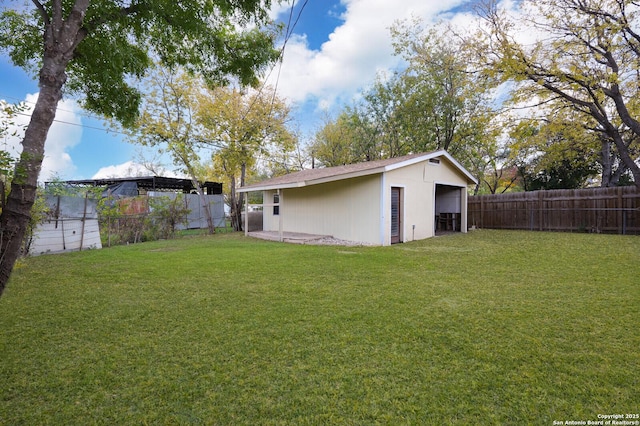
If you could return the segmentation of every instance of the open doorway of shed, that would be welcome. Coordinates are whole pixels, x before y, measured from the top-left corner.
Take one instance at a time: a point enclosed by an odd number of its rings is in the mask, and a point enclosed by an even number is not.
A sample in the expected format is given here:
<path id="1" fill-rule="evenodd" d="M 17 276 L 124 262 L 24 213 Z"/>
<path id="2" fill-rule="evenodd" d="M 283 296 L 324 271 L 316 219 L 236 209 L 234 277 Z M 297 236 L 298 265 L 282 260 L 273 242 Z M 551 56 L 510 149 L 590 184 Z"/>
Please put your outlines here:
<path id="1" fill-rule="evenodd" d="M 460 232 L 461 230 L 462 188 L 448 185 L 436 184 L 435 197 L 435 231 L 436 235 L 449 232 Z"/>

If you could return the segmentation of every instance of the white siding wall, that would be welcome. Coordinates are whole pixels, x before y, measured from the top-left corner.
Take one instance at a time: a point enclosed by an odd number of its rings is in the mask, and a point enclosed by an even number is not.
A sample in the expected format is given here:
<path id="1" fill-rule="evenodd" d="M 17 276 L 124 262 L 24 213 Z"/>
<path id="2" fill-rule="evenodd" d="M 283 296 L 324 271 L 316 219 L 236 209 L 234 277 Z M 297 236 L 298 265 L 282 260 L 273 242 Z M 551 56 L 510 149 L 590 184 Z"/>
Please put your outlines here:
<path id="1" fill-rule="evenodd" d="M 455 212 L 455 213 L 462 212 L 461 205 L 460 189 L 458 188 L 446 186 L 447 187 L 436 188 L 437 196 L 437 200 L 435 210 L 436 214 L 444 213 L 448 213 Z"/>
<path id="2" fill-rule="evenodd" d="M 463 214 L 462 223 L 466 225 L 466 192 L 467 180 L 454 167 L 441 157 L 440 164 L 434 164 L 427 162 L 423 162 L 401 168 L 388 172 L 385 180 L 384 225 L 385 232 L 384 245 L 390 244 L 389 230 L 390 226 L 390 201 L 391 187 L 402 187 L 403 212 L 402 233 L 402 241 L 406 242 L 414 240 L 418 240 L 434 236 L 435 224 L 435 184 L 442 184 L 463 187 L 464 203 L 462 207 Z M 466 232 L 464 225 L 462 230 Z"/>
<path id="3" fill-rule="evenodd" d="M 384 245 L 390 244 L 390 197 L 392 187 L 400 187 L 402 204 L 401 209 L 401 241 L 405 242 L 427 238 L 433 236 L 433 216 L 432 212 L 433 188 L 432 182 L 425 181 L 423 173 L 425 167 L 424 162 L 388 172 L 385 181 L 385 201 L 384 205 L 385 221 L 385 234 Z"/>
<path id="4" fill-rule="evenodd" d="M 456 168 L 442 157 L 439 164 L 423 162 L 389 171 L 384 176 L 378 175 L 361 177 L 305 187 L 282 190 L 280 212 L 283 222 L 283 231 L 327 235 L 342 239 L 367 243 L 389 245 L 390 237 L 391 187 L 400 187 L 402 203 L 402 238 L 404 242 L 432 237 L 435 229 L 435 184 L 443 184 L 464 188 L 459 201 L 462 213 L 462 231 L 466 233 L 467 180 Z M 268 231 L 278 231 L 280 216 L 273 216 L 273 207 L 265 207 L 263 214 L 263 230 Z M 264 204 L 273 203 L 274 191 L 264 191 Z"/>
<path id="5" fill-rule="evenodd" d="M 263 230 L 268 231 L 279 231 L 279 216 L 274 216 L 273 213 L 274 206 L 263 206 Z M 274 201 L 274 195 L 277 191 L 263 191 L 263 204 L 272 204 Z"/>
<path id="6" fill-rule="evenodd" d="M 346 240 L 380 244 L 380 214 L 379 210 L 380 202 L 380 175 L 376 175 L 350 179 L 305 187 L 282 190 L 280 211 L 283 221 L 283 231 L 327 235 Z M 273 207 L 265 207 L 263 229 L 267 231 L 278 231 L 279 217 L 273 215 Z M 264 197 L 265 203 L 273 203 L 273 191 L 265 191 Z"/>

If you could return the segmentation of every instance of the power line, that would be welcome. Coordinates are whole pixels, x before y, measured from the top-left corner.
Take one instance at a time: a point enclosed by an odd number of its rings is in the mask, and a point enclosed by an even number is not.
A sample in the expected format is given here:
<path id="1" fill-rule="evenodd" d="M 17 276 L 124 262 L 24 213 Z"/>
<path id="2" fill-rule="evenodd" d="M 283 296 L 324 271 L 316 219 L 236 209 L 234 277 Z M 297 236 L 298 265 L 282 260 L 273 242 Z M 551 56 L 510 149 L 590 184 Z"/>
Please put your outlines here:
<path id="1" fill-rule="evenodd" d="M 290 9 L 285 32 L 285 37 L 280 52 L 277 63 L 277 65 L 272 66 L 265 78 L 263 83 L 258 91 L 258 97 L 255 98 L 245 113 L 245 117 L 250 112 L 258 98 L 262 93 L 266 85 L 267 80 L 277 66 L 278 68 L 276 79 L 276 81 L 270 103 L 270 115 L 273 108 L 281 74 L 283 60 L 286 47 L 289 40 L 293 34 L 296 26 L 301 16 L 304 9 L 308 3 L 308 0 L 305 0 L 302 4 L 295 19 L 295 21 L 293 20 L 294 10 L 296 6 L 296 0 L 293 0 Z"/>
<path id="2" fill-rule="evenodd" d="M 53 122 L 70 125 L 87 129 L 94 130 L 105 131 L 103 132 L 117 134 L 125 136 L 128 134 L 115 130 L 111 130 L 99 127 L 76 123 L 66 121 L 62 120 L 54 119 Z M 21 113 L 16 113 L 16 115 L 26 116 L 27 117 L 31 117 L 31 114 Z"/>
<path id="3" fill-rule="evenodd" d="M 278 68 L 275 84 L 271 101 L 271 110 L 273 107 L 281 74 L 283 60 L 286 47 L 296 27 L 309 0 L 304 0 L 297 13 L 294 21 L 294 11 L 296 7 L 296 0 L 293 0 L 290 9 L 285 32 L 285 36 L 276 65 L 272 66 L 258 92 L 260 94 L 264 89 L 266 85 L 266 81 L 277 66 Z M 104 128 L 54 119 L 53 122 L 70 125 L 92 130 L 97 130 L 126 136 L 126 133 L 115 130 L 110 130 Z M 99 120 L 102 118 L 89 114 L 85 111 L 79 112 L 57 107 L 55 111 L 67 112 L 85 118 Z M 23 103 L 34 105 L 37 103 L 29 101 L 11 96 L 7 96 L 0 93 L 0 97 L 7 99 L 11 99 Z M 21 113 L 16 113 L 19 115 L 31 117 L 31 114 Z M 247 115 L 253 106 L 253 102 L 247 110 Z"/>
<path id="4" fill-rule="evenodd" d="M 84 118 L 99 120 L 103 118 L 96 115 L 89 114 L 86 110 L 81 110 L 81 112 L 69 110 L 63 108 L 57 107 L 56 110 L 57 111 L 65 112 L 73 114 L 78 115 Z M 11 99 L 23 103 L 32 105 L 36 105 L 36 102 L 29 101 L 15 97 L 11 96 L 7 96 L 0 93 L 0 98 L 7 99 Z"/>

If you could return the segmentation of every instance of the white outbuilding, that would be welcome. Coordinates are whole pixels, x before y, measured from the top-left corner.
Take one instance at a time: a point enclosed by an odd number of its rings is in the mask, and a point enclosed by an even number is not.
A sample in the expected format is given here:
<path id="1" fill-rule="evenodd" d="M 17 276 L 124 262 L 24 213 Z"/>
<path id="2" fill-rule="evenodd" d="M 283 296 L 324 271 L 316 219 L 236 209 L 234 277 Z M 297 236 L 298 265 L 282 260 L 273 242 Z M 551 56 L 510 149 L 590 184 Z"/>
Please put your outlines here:
<path id="1" fill-rule="evenodd" d="M 387 245 L 432 237 L 440 231 L 467 232 L 467 186 L 478 182 L 463 166 L 444 150 L 415 154 L 389 159 L 325 168 L 311 169 L 285 175 L 240 188 L 239 192 L 261 191 L 263 195 L 263 231 L 278 233 L 296 233 L 320 235 L 366 244 Z"/>

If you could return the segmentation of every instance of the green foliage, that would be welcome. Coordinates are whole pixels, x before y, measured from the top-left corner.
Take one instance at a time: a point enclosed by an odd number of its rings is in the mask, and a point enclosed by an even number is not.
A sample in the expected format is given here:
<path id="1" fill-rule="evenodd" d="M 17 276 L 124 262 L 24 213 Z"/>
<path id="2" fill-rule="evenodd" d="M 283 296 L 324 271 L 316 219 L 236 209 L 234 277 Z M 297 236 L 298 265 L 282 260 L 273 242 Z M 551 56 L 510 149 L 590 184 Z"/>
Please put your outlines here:
<path id="1" fill-rule="evenodd" d="M 175 165 L 190 177 L 197 191 L 201 195 L 205 194 L 199 182 L 205 181 L 201 164 L 200 157 L 203 146 L 202 133 L 196 122 L 196 116 L 197 104 L 196 93 L 204 89 L 202 80 L 195 77 L 179 67 L 169 68 L 158 65 L 154 68 L 154 73 L 146 79 L 146 83 L 148 94 L 145 100 L 141 117 L 137 120 L 135 129 L 129 133 L 129 140 L 143 145 L 156 147 L 170 154 Z M 210 234 L 215 233 L 215 229 L 208 206 L 204 208 Z"/>
<path id="2" fill-rule="evenodd" d="M 45 194 L 42 188 L 38 188 L 35 201 L 31 211 L 31 215 L 28 224 L 24 239 L 23 240 L 22 255 L 28 255 L 37 227 L 50 217 L 52 213 L 50 208 L 47 204 Z"/>
<path id="3" fill-rule="evenodd" d="M 167 0 L 136 2 L 129 4 L 113 0 L 96 0 L 91 2 L 82 21 L 77 46 L 67 68 L 66 91 L 71 94 L 84 95 L 82 107 L 118 120 L 126 125 L 131 125 L 137 116 L 141 97 L 140 91 L 132 85 L 136 80 L 144 75 L 153 58 L 159 58 L 165 64 L 186 66 L 191 72 L 199 72 L 212 84 L 226 83 L 235 77 L 244 85 L 256 84 L 258 75 L 265 66 L 276 59 L 280 53 L 273 47 L 276 30 L 265 30 L 268 20 L 266 11 L 270 2 L 255 0 L 236 2 L 225 0 L 193 0 L 178 2 Z M 24 68 L 35 76 L 42 65 L 45 39 L 43 34 L 47 25 L 56 23 L 52 16 L 58 0 L 43 2 L 43 9 L 5 5 L 0 15 L 0 50 L 7 51 L 14 64 Z M 61 1 L 61 14 L 64 19 L 68 18 L 75 2 Z"/>
<path id="4" fill-rule="evenodd" d="M 4 182 L 8 181 L 12 168 L 14 161 L 15 161 L 10 154 L 6 151 L 0 149 L 0 179 Z"/>
<path id="5" fill-rule="evenodd" d="M 354 163 L 363 161 L 360 142 L 365 141 L 373 142 L 373 138 L 359 138 L 357 133 L 366 131 L 366 125 L 356 123 L 360 118 L 358 114 L 352 110 L 348 108 L 334 120 L 327 119 L 321 129 L 316 132 L 312 147 L 313 157 L 326 167 L 330 167 Z"/>
<path id="6" fill-rule="evenodd" d="M 213 151 L 210 173 L 214 180 L 220 181 L 228 188 L 226 192 L 233 228 L 238 231 L 242 229 L 241 212 L 243 208 L 243 194 L 236 194 L 236 186 L 244 186 L 259 158 L 270 159 L 275 154 L 280 157 L 285 153 L 291 153 L 296 146 L 295 136 L 287 127 L 290 111 L 285 101 L 277 96 L 271 88 L 265 87 L 258 91 L 219 87 L 198 93 L 197 122 L 202 128 L 201 137 Z"/>
<path id="7" fill-rule="evenodd" d="M 13 136 L 17 136 L 17 130 L 10 134 L 10 130 L 15 124 L 15 116 L 26 109 L 26 105 L 22 104 L 10 104 L 5 101 L 0 99 L 0 137 Z M 6 186 L 11 180 L 11 175 L 15 162 L 15 158 L 13 158 L 9 152 L 0 149 L 0 178 Z"/>
<path id="8" fill-rule="evenodd" d="M 469 425 L 552 424 L 554 420 L 596 419 L 597 414 L 637 412 L 640 366 L 638 315 L 640 239 L 613 235 L 510 232 L 483 230 L 464 235 L 448 236 L 389 247 L 339 247 L 284 244 L 247 239 L 238 234 L 195 237 L 27 259 L 17 270 L 0 304 L 0 356 L 3 360 L 0 378 L 0 418 L 4 424 L 235 424 L 247 425 L 462 424 Z"/>
<path id="9" fill-rule="evenodd" d="M 18 255 L 18 244 L 25 235 L 44 154 L 45 139 L 54 119 L 58 103 L 64 95 L 76 96 L 86 109 L 116 120 L 126 127 L 132 126 L 138 117 L 141 95 L 135 84 L 144 74 L 154 58 L 169 67 L 182 66 L 191 74 L 200 73 L 209 84 L 237 81 L 243 85 L 257 84 L 260 73 L 281 55 L 274 47 L 275 32 L 267 28 L 270 0 L 187 0 L 183 1 L 165 0 L 141 1 L 95 0 L 88 1 L 47 0 L 30 2 L 15 1 L 5 2 L 0 10 L 0 53 L 7 53 L 14 63 L 38 77 L 40 93 L 22 143 L 23 150 L 15 169 L 12 189 L 0 218 L 8 237 L 0 239 L 0 293 L 4 290 Z M 208 214 L 210 232 L 216 231 Z"/>
<path id="10" fill-rule="evenodd" d="M 98 210 L 102 240 L 104 245 L 109 246 L 174 238 L 177 225 L 186 223 L 190 211 L 186 206 L 182 194 L 177 194 L 173 198 L 168 196 L 131 198 L 123 199 L 118 199 L 111 196 L 103 197 L 98 203 Z M 132 208 L 131 206 L 143 206 L 143 210 L 139 207 Z"/>
<path id="11" fill-rule="evenodd" d="M 173 160 L 174 164 L 193 179 L 198 180 L 196 169 L 199 158 L 198 150 L 202 147 L 201 138 L 195 123 L 195 93 L 202 89 L 201 80 L 188 74 L 184 69 L 172 69 L 157 65 L 149 76 L 144 81 L 147 94 L 142 108 L 142 112 L 134 128 L 129 133 L 129 141 L 146 146 L 157 147 L 160 151 L 169 153 Z"/>
<path id="12" fill-rule="evenodd" d="M 542 122 L 534 120 L 521 120 L 513 130 L 511 135 L 515 142 L 512 146 L 514 150 L 512 161 L 517 166 L 523 183 L 524 189 L 528 191 L 546 189 L 574 189 L 583 188 L 598 175 L 601 170 L 597 164 L 603 160 L 600 150 L 600 142 L 591 131 L 582 126 L 577 126 L 570 120 L 563 120 L 559 113 L 547 120 Z"/>
<path id="13" fill-rule="evenodd" d="M 480 177 L 497 154 L 497 140 L 499 133 L 495 120 L 497 114 L 492 107 L 492 95 L 496 82 L 470 68 L 468 46 L 457 42 L 454 34 L 442 27 L 426 29 L 418 22 L 396 24 L 392 31 L 396 53 L 408 62 L 409 66 L 401 72 L 391 75 L 381 75 L 370 89 L 364 93 L 361 101 L 353 107 L 347 108 L 334 120 L 328 121 L 316 134 L 313 151 L 320 162 L 328 166 L 395 157 L 413 153 L 426 152 L 445 149 L 474 174 Z"/>
<path id="14" fill-rule="evenodd" d="M 597 172 L 592 166 L 584 163 L 577 164 L 568 159 L 564 159 L 546 166 L 535 174 L 531 174 L 525 169 L 520 172 L 523 174 L 523 179 L 526 183 L 526 190 L 533 191 L 539 190 L 562 189 L 575 189 L 584 188 L 588 182 Z"/>
<path id="15" fill-rule="evenodd" d="M 178 194 L 173 199 L 167 196 L 153 197 L 149 197 L 149 203 L 150 213 L 148 218 L 150 222 L 153 239 L 167 239 L 175 237 L 176 226 L 180 224 L 187 224 L 187 215 L 191 212 L 186 206 L 182 194 Z"/>
<path id="16" fill-rule="evenodd" d="M 602 185 L 614 185 L 627 170 L 633 174 L 636 186 L 640 186 L 640 167 L 637 163 L 640 137 L 639 78 L 638 68 L 637 5 L 635 1 L 599 0 L 574 1 L 570 0 L 526 0 L 516 3 L 523 17 L 520 21 L 497 7 L 497 2 L 485 2 L 483 12 L 484 28 L 469 39 L 468 44 L 476 50 L 476 60 L 485 67 L 487 75 L 508 82 L 516 82 L 517 90 L 513 92 L 512 100 L 517 106 L 527 105 L 544 106 L 546 115 L 552 117 L 560 110 L 560 122 L 568 115 L 563 110 L 572 110 L 574 126 L 585 127 L 601 144 Z M 517 42 L 516 34 L 529 29 L 538 37 L 533 41 L 529 40 L 526 44 Z M 618 172 L 613 170 L 617 164 Z"/>
<path id="17" fill-rule="evenodd" d="M 120 237 L 112 242 L 112 236 L 117 235 L 117 231 L 119 228 L 119 220 L 122 215 L 115 198 L 110 194 L 105 197 L 100 198 L 97 205 L 97 209 L 99 220 L 102 244 L 110 248 L 112 244 L 118 244 L 121 239 Z M 122 240 L 126 241 L 126 239 L 122 239 Z"/>
<path id="18" fill-rule="evenodd" d="M 45 183 L 44 192 L 46 195 L 65 196 L 87 197 L 97 199 L 101 198 L 103 192 L 106 187 L 94 186 L 73 186 L 68 184 L 58 176 L 54 175 L 49 179 L 51 180 Z"/>

